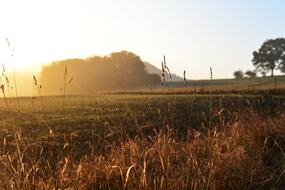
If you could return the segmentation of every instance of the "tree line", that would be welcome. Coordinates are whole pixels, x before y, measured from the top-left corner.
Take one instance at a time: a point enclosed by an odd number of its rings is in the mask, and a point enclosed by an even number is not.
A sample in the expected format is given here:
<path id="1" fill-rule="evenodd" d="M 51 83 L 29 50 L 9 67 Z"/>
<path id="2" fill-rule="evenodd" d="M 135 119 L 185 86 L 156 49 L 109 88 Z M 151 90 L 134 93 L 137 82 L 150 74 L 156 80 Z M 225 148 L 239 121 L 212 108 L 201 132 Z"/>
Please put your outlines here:
<path id="1" fill-rule="evenodd" d="M 43 67 L 40 77 L 40 82 L 43 88 L 43 92 L 46 94 L 61 94 L 65 87 L 68 94 L 82 94 L 91 93 L 99 91 L 104 91 L 123 90 L 147 87 L 153 87 L 159 85 L 161 81 L 160 76 L 155 74 L 148 74 L 145 70 L 145 66 L 140 57 L 130 52 L 123 51 L 112 53 L 107 56 L 95 56 L 84 59 L 69 59 L 53 62 L 51 65 Z"/>

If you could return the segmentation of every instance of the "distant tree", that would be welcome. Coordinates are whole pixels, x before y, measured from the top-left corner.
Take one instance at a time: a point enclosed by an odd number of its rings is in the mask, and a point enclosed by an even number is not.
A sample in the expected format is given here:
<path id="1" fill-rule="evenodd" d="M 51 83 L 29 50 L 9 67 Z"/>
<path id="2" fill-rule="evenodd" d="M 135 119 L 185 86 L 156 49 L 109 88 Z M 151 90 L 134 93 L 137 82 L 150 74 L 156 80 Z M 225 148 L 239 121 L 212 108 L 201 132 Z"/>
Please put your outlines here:
<path id="1" fill-rule="evenodd" d="M 266 77 L 266 72 L 264 71 L 261 72 L 262 76 L 262 77 Z"/>
<path id="2" fill-rule="evenodd" d="M 264 42 L 259 50 L 253 52 L 253 61 L 252 59 L 253 64 L 257 69 L 260 72 L 267 72 L 271 71 L 271 76 L 274 76 L 274 70 L 278 70 L 278 68 L 281 72 L 285 72 L 285 38 L 278 38 L 274 39 L 271 39 Z"/>
<path id="3" fill-rule="evenodd" d="M 244 76 L 243 71 L 239 70 L 237 72 L 236 70 L 233 74 L 235 78 L 243 78 Z"/>
<path id="4" fill-rule="evenodd" d="M 251 71 L 249 70 L 245 72 L 245 76 L 246 74 L 249 78 L 253 78 L 256 77 L 256 72 L 255 71 Z"/>

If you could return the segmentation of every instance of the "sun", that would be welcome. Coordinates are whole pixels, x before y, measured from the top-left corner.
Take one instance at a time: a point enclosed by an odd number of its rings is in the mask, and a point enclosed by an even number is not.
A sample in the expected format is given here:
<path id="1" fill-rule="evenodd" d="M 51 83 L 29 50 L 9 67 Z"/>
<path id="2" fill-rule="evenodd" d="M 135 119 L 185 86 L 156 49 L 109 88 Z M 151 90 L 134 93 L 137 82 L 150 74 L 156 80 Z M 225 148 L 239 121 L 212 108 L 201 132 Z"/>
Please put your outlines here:
<path id="1" fill-rule="evenodd" d="M 30 55 L 32 54 L 30 52 L 32 48 L 25 44 L 26 48 L 21 44 L 13 43 L 8 37 L 2 36 L 0 38 L 0 61 L 1 67 L 0 72 L 10 72 L 14 70 L 14 71 L 21 72 L 27 72 L 31 73 L 40 72 L 41 68 L 41 64 L 39 64 L 41 61 L 40 57 L 44 57 L 40 54 L 40 50 L 38 50 L 38 52 L 34 50 L 34 55 Z"/>

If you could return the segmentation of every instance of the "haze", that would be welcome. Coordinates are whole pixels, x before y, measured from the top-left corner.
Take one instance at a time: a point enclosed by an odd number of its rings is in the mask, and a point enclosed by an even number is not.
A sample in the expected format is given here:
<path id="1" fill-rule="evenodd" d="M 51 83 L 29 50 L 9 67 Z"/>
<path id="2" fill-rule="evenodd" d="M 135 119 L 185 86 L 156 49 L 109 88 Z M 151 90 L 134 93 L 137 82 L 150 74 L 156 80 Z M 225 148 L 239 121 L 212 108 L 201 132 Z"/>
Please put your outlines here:
<path id="1" fill-rule="evenodd" d="M 108 0 L 102 1 L 92 0 L 51 0 L 47 1 L 35 0 L 18 1 L 14 0 L 5 1 L 0 0 L 0 60 L 6 64 L 8 68 L 14 67 L 18 73 L 25 73 L 25 75 L 39 74 L 42 65 L 50 63 L 51 61 L 69 58 L 83 58 L 95 55 L 104 55 L 114 52 L 124 50 L 130 51 L 140 56 L 143 61 L 147 61 L 159 68 L 162 55 L 166 55 L 168 65 L 173 72 L 181 76 L 186 69 L 187 77 L 193 79 L 209 78 L 209 66 L 213 67 L 214 78 L 231 78 L 234 71 L 240 69 L 253 69 L 251 62 L 253 51 L 259 48 L 265 39 L 285 36 L 285 28 L 284 22 L 285 3 L 281 0 L 248 0 L 203 0 L 199 1 L 181 0 L 156 0 L 134 1 L 128 0 L 112 1 Z M 15 52 L 13 59 L 8 56 L 5 38 L 8 37 Z"/>

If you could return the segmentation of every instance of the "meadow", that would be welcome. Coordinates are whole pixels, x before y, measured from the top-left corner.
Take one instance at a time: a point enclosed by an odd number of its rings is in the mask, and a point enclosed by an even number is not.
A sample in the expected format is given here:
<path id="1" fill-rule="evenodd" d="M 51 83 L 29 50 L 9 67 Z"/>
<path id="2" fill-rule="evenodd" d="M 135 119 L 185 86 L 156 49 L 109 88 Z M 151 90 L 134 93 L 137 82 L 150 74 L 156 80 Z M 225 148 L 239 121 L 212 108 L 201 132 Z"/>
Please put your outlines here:
<path id="1" fill-rule="evenodd" d="M 285 1 L 205 1 L 141 1 L 78 1 L 43 1 L 30 0 L 26 1 L 0 1 L 1 28 L 0 36 L 0 190 L 181 190 L 285 190 L 285 37 L 284 12 Z"/>
<path id="2" fill-rule="evenodd" d="M 1 99 L 0 164 L 1 171 L 0 178 L 0 189 L 7 189 L 267 189 L 271 188 L 282 189 L 284 185 L 285 162 L 284 158 L 285 138 L 284 126 L 285 122 L 284 110 L 285 104 L 285 97 L 281 95 L 271 95 L 263 92 L 251 94 L 214 94 L 210 96 L 206 94 L 184 93 L 156 94 L 152 92 L 148 93 L 116 94 L 101 94 L 90 96 L 66 96 L 63 104 L 63 96 L 33 97 L 19 98 L 20 106 L 18 110 L 15 98 Z"/>
<path id="3" fill-rule="evenodd" d="M 201 91 L 210 89 L 214 91 L 227 90 L 227 91 L 232 90 L 237 90 L 238 88 L 238 91 L 245 90 L 255 91 L 256 90 L 261 91 L 259 90 L 278 89 L 284 89 L 285 85 L 285 76 L 281 75 L 282 76 L 266 77 L 258 77 L 248 78 L 246 77 L 242 78 L 226 79 L 204 80 L 191 80 L 187 81 L 188 86 L 191 88 L 196 88 Z M 171 87 L 176 88 L 182 88 L 184 87 L 184 83 L 183 81 L 181 82 L 172 82 L 170 83 Z"/>

